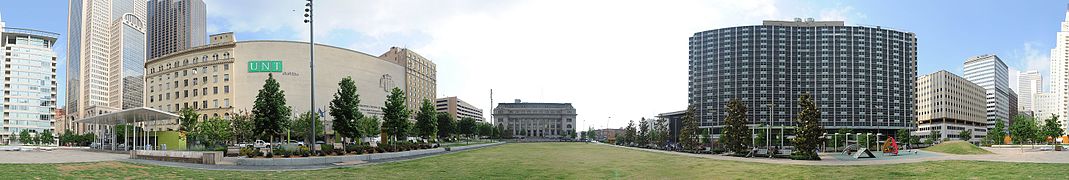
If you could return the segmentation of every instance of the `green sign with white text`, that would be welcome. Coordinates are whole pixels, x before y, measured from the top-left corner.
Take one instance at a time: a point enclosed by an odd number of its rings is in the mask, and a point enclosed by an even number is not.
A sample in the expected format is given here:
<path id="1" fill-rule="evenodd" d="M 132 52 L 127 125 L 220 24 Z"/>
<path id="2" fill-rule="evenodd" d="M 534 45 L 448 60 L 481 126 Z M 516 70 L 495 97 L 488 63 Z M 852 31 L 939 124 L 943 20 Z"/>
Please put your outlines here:
<path id="1" fill-rule="evenodd" d="M 249 61 L 248 64 L 248 72 L 252 73 L 255 72 L 282 72 L 282 61 Z"/>

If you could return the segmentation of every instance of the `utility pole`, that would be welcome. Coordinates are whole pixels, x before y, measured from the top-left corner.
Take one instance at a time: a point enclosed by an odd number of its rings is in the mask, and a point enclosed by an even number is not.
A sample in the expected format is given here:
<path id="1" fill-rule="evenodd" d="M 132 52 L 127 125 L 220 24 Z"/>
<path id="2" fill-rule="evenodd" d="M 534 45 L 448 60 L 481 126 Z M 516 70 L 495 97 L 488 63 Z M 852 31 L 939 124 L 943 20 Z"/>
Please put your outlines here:
<path id="1" fill-rule="evenodd" d="M 312 151 L 316 150 L 315 144 L 316 134 L 316 130 L 315 121 L 318 121 L 318 115 L 315 111 L 315 87 L 314 83 L 315 79 L 314 60 L 314 31 L 313 12 L 313 0 L 307 0 L 306 9 L 305 8 L 306 13 L 304 15 L 307 19 L 304 20 L 305 23 L 309 24 L 310 31 L 309 32 L 310 42 L 309 40 L 310 54 L 310 62 L 309 60 L 310 70 L 309 72 L 310 76 L 310 107 L 309 112 L 312 117 L 311 128 L 311 141 L 307 143 L 312 144 Z"/>

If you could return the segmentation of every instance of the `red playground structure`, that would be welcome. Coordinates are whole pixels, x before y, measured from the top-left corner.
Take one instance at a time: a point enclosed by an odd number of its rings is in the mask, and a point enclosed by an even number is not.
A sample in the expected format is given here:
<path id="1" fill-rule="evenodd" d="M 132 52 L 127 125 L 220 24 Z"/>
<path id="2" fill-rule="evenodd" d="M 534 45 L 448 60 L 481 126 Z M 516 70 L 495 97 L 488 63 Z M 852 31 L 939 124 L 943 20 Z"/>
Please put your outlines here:
<path id="1" fill-rule="evenodd" d="M 888 137 L 888 139 L 883 145 L 881 149 L 882 149 L 883 153 L 890 153 L 895 156 L 898 155 L 899 149 L 899 147 L 896 141 L 893 137 Z"/>

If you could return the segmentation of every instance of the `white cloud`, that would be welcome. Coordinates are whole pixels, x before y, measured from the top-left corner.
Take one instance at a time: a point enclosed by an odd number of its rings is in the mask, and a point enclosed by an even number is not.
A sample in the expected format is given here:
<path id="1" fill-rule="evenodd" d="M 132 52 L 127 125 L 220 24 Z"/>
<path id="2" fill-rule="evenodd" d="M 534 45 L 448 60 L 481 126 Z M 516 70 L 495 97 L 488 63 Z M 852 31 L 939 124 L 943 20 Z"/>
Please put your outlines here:
<path id="1" fill-rule="evenodd" d="M 820 15 L 820 20 L 865 17 L 851 7 L 812 11 L 804 5 L 789 5 L 771 0 L 730 1 L 726 0 L 705 1 L 697 0 L 667 1 L 608 0 L 562 1 L 406 1 L 317 1 L 317 36 L 346 39 L 334 44 L 376 54 L 390 46 L 407 46 L 438 64 L 438 96 L 457 96 L 489 113 L 489 89 L 494 89 L 494 102 L 510 102 L 514 99 L 536 102 L 571 102 L 578 109 L 580 130 L 590 125 L 602 128 L 611 115 L 610 127 L 626 126 L 627 121 L 685 108 L 687 104 L 687 39 L 695 32 L 731 26 L 760 24 L 761 20 L 776 19 L 786 20 L 801 15 Z M 208 1 L 210 22 L 218 23 L 216 30 L 256 34 L 272 34 L 272 38 L 303 39 L 307 36 L 306 24 L 302 24 L 303 2 L 282 4 L 247 0 L 225 1 Z"/>
<path id="2" fill-rule="evenodd" d="M 1049 89 L 1050 77 L 1050 66 L 1049 51 L 1039 49 L 1041 48 L 1036 46 L 1037 42 L 1028 42 L 1023 44 L 1021 48 L 1012 51 L 1009 57 L 1011 61 L 1015 60 L 1019 63 L 1015 63 L 1019 67 L 1023 67 L 1024 69 L 1011 68 L 1010 75 L 1010 86 L 1016 91 L 1017 76 L 1019 72 L 1022 72 L 1034 70 L 1039 71 L 1043 79 L 1043 85 L 1045 89 Z"/>
<path id="3" fill-rule="evenodd" d="M 866 19 L 868 17 L 863 13 L 855 11 L 855 7 L 851 6 L 835 5 L 835 7 L 827 9 L 821 10 L 818 17 L 821 20 L 851 21 L 856 24 L 858 20 L 859 21 Z"/>

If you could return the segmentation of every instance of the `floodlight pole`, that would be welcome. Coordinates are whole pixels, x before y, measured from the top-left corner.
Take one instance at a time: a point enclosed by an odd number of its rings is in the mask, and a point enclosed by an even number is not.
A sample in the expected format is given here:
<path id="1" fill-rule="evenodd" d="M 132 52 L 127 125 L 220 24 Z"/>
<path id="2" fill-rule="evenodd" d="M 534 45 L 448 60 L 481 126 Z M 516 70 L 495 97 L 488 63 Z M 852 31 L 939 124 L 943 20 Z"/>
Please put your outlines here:
<path id="1" fill-rule="evenodd" d="M 310 59 L 309 63 L 310 67 L 310 107 L 309 112 L 312 119 L 310 123 L 311 131 L 310 133 L 311 141 L 307 143 L 311 143 L 312 151 L 315 151 L 316 128 L 315 121 L 318 121 L 318 115 L 315 111 L 315 87 L 314 83 L 315 79 L 314 60 L 314 22 L 312 21 L 313 17 L 313 0 L 307 0 L 306 9 L 305 19 L 304 22 L 309 24 L 309 35 Z"/>

